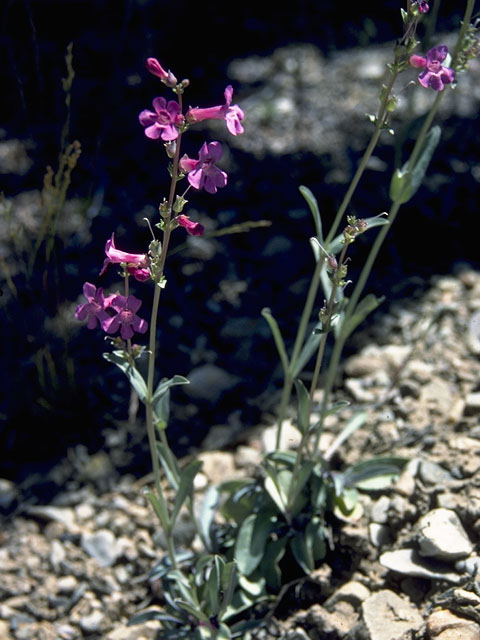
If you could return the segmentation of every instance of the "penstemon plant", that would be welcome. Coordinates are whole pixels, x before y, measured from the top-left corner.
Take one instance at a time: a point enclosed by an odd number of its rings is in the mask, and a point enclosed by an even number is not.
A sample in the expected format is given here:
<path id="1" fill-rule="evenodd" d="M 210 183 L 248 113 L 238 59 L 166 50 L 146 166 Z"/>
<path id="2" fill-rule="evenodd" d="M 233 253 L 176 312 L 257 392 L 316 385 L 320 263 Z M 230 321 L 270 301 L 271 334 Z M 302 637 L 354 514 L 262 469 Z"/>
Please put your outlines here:
<path id="1" fill-rule="evenodd" d="M 190 81 L 180 81 L 154 58 L 147 59 L 146 68 L 174 93 L 176 99 L 154 98 L 152 110 L 143 110 L 138 117 L 147 137 L 162 142 L 169 160 L 170 187 L 159 207 L 159 219 L 145 253 L 130 253 L 116 248 L 114 233 L 106 242 L 102 276 L 110 265 L 120 265 L 125 290 L 107 295 L 93 284 L 86 281 L 83 290 L 87 302 L 78 305 L 75 316 L 93 330 L 99 326 L 110 337 L 113 349 L 103 356 L 123 370 L 144 406 L 155 485 L 145 493 L 157 515 L 166 543 L 166 554 L 152 571 L 151 580 L 160 581 L 163 588 L 163 607 L 137 614 L 132 623 L 153 619 L 162 620 L 162 638 L 219 638 L 249 637 L 250 630 L 263 623 L 255 613 L 259 605 L 275 607 L 276 599 L 293 579 L 312 572 L 332 546 L 332 534 L 327 523 L 330 513 L 347 520 L 358 512 L 357 489 L 386 488 L 402 469 L 405 459 L 392 456 L 361 460 L 341 473 L 328 468 L 335 451 L 367 420 L 365 412 L 353 415 L 326 452 L 319 449 L 325 419 L 345 405 L 332 401 L 333 386 L 346 339 L 381 302 L 371 294 L 361 297 L 379 251 L 400 209 L 418 190 L 440 137 L 440 128 L 432 124 L 447 85 L 454 86 L 458 75 L 479 51 L 475 27 L 471 23 L 474 1 L 468 0 L 456 45 L 452 53 L 441 43 L 420 56 L 417 52 L 416 28 L 429 7 L 425 0 L 409 1 L 402 11 L 403 33 L 396 46 L 380 92 L 378 112 L 370 117 L 373 127 L 371 139 L 327 234 L 324 230 L 316 197 L 306 186 L 299 187 L 313 215 L 315 234 L 310 240 L 315 259 L 315 267 L 291 353 L 269 308 L 261 311 L 271 330 L 283 369 L 284 383 L 280 402 L 275 450 L 265 453 L 256 477 L 230 480 L 208 488 L 198 509 L 194 503 L 194 480 L 202 465 L 196 460 L 182 467 L 168 444 L 167 431 L 171 388 L 189 381 L 179 374 L 156 382 L 156 331 L 161 291 L 166 285 L 165 268 L 171 234 L 179 228 L 191 235 L 203 235 L 203 227 L 183 213 L 188 191 L 203 189 L 212 195 L 227 185 L 228 176 L 217 164 L 223 154 L 220 141 L 204 142 L 196 159 L 180 153 L 183 137 L 194 124 L 209 119 L 223 119 L 232 136 L 243 133 L 244 112 L 233 101 L 233 89 L 226 87 L 224 105 L 183 110 L 183 95 Z M 400 75 L 411 66 L 420 69 L 418 84 L 436 95 L 407 161 L 393 172 L 390 187 L 390 210 L 362 220 L 346 213 L 377 142 L 384 131 L 391 131 L 389 119 L 398 102 L 394 90 Z M 377 235 L 355 285 L 348 278 L 348 249 L 359 235 L 378 227 Z M 187 509 L 203 551 L 176 548 L 173 533 L 180 511 Z M 294 388 L 297 400 L 296 427 L 301 435 L 297 450 L 281 450 L 282 431 Z M 131 277 L 141 285 L 154 284 L 150 323 L 138 315 L 143 301 L 130 293 Z M 320 406 L 315 406 L 314 398 L 322 370 L 325 378 Z M 131 343 L 135 334 L 149 332 L 148 347 Z M 309 389 L 302 380 L 302 374 L 313 359 L 314 363 Z M 139 371 L 139 359 L 147 357 L 146 378 Z M 323 292 L 324 304 L 315 312 L 320 288 Z M 332 342 L 331 356 L 325 363 L 328 340 Z M 181 194 L 176 191 L 184 178 L 188 184 Z"/>

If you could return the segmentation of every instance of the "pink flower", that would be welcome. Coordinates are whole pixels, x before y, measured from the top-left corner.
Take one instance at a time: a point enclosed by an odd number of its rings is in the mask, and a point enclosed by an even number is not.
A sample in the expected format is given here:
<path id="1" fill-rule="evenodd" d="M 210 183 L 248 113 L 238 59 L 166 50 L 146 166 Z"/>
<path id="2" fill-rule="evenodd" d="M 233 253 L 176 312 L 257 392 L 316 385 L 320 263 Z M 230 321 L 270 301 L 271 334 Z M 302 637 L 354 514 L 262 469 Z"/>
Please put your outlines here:
<path id="1" fill-rule="evenodd" d="M 106 321 L 110 320 L 110 316 L 106 313 L 105 309 L 109 307 L 116 294 L 104 298 L 103 292 L 103 288 L 97 288 L 89 282 L 85 282 L 83 286 L 83 293 L 88 302 L 76 306 L 75 316 L 77 320 L 82 321 L 88 318 L 87 328 L 92 329 L 96 328 L 97 324 L 103 326 Z"/>
<path id="2" fill-rule="evenodd" d="M 415 0 L 412 4 L 417 6 L 419 12 L 423 14 L 428 13 L 429 9 L 430 8 L 428 3 L 424 0 Z"/>
<path id="3" fill-rule="evenodd" d="M 159 61 L 155 58 L 150 57 L 146 61 L 146 67 L 149 72 L 153 75 L 159 78 L 166 85 L 171 88 L 175 87 L 177 83 L 177 79 L 170 70 L 168 72 L 164 70 Z"/>
<path id="4" fill-rule="evenodd" d="M 156 97 L 153 101 L 154 111 L 144 110 L 139 114 L 139 120 L 142 126 L 146 127 L 145 134 L 148 138 L 155 139 L 160 138 L 165 141 L 170 141 L 175 140 L 178 136 L 178 127 L 182 125 L 183 121 L 183 116 L 179 112 L 179 105 L 175 100 L 167 101 L 162 97 Z"/>
<path id="5" fill-rule="evenodd" d="M 241 122 L 244 118 L 244 111 L 237 105 L 231 105 L 233 93 L 233 89 L 230 85 L 224 90 L 225 104 L 208 108 L 190 108 L 186 115 L 187 122 L 194 123 L 209 119 L 224 119 L 228 130 L 233 136 L 245 132 Z"/>
<path id="6" fill-rule="evenodd" d="M 120 295 L 116 295 L 111 302 L 111 306 L 117 313 L 102 324 L 102 327 L 107 333 L 112 334 L 116 332 L 120 329 L 122 339 L 127 340 L 133 337 L 134 332 L 145 333 L 148 328 L 148 323 L 135 314 L 142 304 L 141 300 L 131 295 L 127 297 Z"/>
<path id="7" fill-rule="evenodd" d="M 199 152 L 199 159 L 195 160 L 185 155 L 180 159 L 180 166 L 183 171 L 188 173 L 188 180 L 191 186 L 197 189 L 203 188 L 208 192 L 213 194 L 217 192 L 217 187 L 220 188 L 225 186 L 227 182 L 227 174 L 214 165 L 221 158 L 223 151 L 220 142 L 215 141 L 208 144 L 205 142 L 202 146 Z"/>
<path id="8" fill-rule="evenodd" d="M 191 221 L 189 217 L 185 215 L 181 214 L 176 217 L 175 219 L 179 225 L 186 229 L 188 234 L 194 236 L 199 236 L 204 234 L 204 226 L 197 222 Z"/>
<path id="9" fill-rule="evenodd" d="M 103 275 L 110 263 L 122 264 L 126 264 L 127 272 L 134 276 L 139 281 L 147 281 L 150 277 L 150 272 L 148 268 L 149 262 L 148 258 L 146 254 L 135 254 L 126 252 L 116 249 L 114 241 L 114 235 L 113 232 L 111 238 L 106 242 L 105 251 L 107 258 L 105 259 L 103 267 L 99 275 Z"/>
<path id="10" fill-rule="evenodd" d="M 453 69 L 443 66 L 442 63 L 445 59 L 448 53 L 448 47 L 444 44 L 431 49 L 427 52 L 425 57 L 413 54 L 410 58 L 410 64 L 415 67 L 426 68 L 420 74 L 418 78 L 420 84 L 426 88 L 430 87 L 436 91 L 443 91 L 444 85 L 454 82 L 455 78 L 455 73 Z"/>

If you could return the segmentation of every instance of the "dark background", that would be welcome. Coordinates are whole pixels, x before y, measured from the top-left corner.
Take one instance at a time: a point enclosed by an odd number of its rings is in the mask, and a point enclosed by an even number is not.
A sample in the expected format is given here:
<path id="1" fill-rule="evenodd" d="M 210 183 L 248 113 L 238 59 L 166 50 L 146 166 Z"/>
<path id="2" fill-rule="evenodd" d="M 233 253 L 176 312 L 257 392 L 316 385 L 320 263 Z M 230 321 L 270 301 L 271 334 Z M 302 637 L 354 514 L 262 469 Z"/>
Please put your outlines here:
<path id="1" fill-rule="evenodd" d="M 399 2 L 390 1 L 373 4 L 303 1 L 282 4 L 246 1 L 237 3 L 164 2 L 157 0 L 106 1 L 70 0 L 57 1 L 11 0 L 0 3 L 0 76 L 3 139 L 22 139 L 34 164 L 25 175 L 3 174 L 1 188 L 8 198 L 41 187 L 46 165 L 56 163 L 65 113 L 61 78 L 65 76 L 64 56 L 68 43 L 73 41 L 73 65 L 76 73 L 72 91 L 70 139 L 82 142 L 82 154 L 68 194 L 81 199 L 86 209 L 101 202 L 90 224 L 91 241 L 86 246 L 74 234 L 68 242 L 57 241 L 54 265 L 38 265 L 30 283 L 19 273 L 14 280 L 19 296 L 10 296 L 4 282 L 0 435 L 0 475 L 18 480 L 63 458 L 68 447 L 82 442 L 92 453 L 104 444 L 103 429 L 127 418 L 128 385 L 122 374 L 99 357 L 105 346 L 101 334 L 77 326 L 61 331 L 55 323 L 64 308 L 76 309 L 84 280 L 107 288 L 116 281 L 113 268 L 105 280 L 98 279 L 106 240 L 114 230 L 119 248 L 143 253 L 149 237 L 141 216 L 157 207 L 169 187 L 162 149 L 144 137 L 137 115 L 158 95 L 167 95 L 165 87 L 143 69 L 146 57 L 155 56 L 179 77 L 191 79 L 187 102 L 204 106 L 222 103 L 230 60 L 255 54 L 268 56 L 281 45 L 306 42 L 316 45 L 325 56 L 341 49 L 392 41 L 400 35 Z M 204 221 L 209 218 L 219 226 L 268 219 L 272 227 L 213 240 L 211 256 L 203 258 L 194 247 L 172 254 L 167 263 L 168 287 L 162 295 L 159 364 L 161 375 L 185 374 L 208 362 L 233 376 L 217 396 L 192 398 L 177 390 L 169 437 L 179 454 L 200 443 L 212 425 L 227 423 L 233 412 L 244 427 L 255 424 L 269 404 L 265 399 L 281 383 L 276 354 L 260 310 L 271 306 L 288 340 L 292 340 L 312 266 L 311 252 L 305 250 L 305 238 L 312 234 L 311 220 L 297 189 L 304 183 L 322 198 L 322 209 L 331 220 L 344 192 L 344 185 L 323 184 L 332 159 L 307 153 L 259 159 L 235 148 L 230 153 L 229 185 L 214 196 L 200 192 L 190 199 Z M 422 289 L 431 274 L 451 272 L 462 261 L 479 266 L 474 216 L 478 202 L 478 184 L 467 170 L 452 176 L 450 158 L 457 158 L 468 166 L 478 163 L 478 126 L 476 121 L 452 117 L 445 125 L 441 144 L 429 171 L 443 179 L 420 191 L 396 224 L 368 290 L 394 298 Z M 357 215 L 371 215 L 372 198 L 383 200 L 379 210 L 388 207 L 386 185 L 377 185 L 378 175 L 367 175 L 354 200 Z M 464 7 L 446 1 L 440 9 L 438 31 L 456 30 Z M 128 464 L 136 473 L 148 471 L 148 454 L 142 445 Z M 220 292 L 220 280 L 247 283 L 238 297 Z M 205 132 L 192 132 L 187 151 L 193 155 L 205 138 Z M 54 367 L 40 379 L 38 356 L 47 354 Z M 377 156 L 391 163 L 391 149 L 380 145 Z M 361 153 L 350 147 L 346 151 L 353 168 Z M 357 265 L 369 245 L 359 242 Z M 144 317 L 148 318 L 148 300 L 144 295 Z M 175 239 L 173 248 L 186 239 Z"/>

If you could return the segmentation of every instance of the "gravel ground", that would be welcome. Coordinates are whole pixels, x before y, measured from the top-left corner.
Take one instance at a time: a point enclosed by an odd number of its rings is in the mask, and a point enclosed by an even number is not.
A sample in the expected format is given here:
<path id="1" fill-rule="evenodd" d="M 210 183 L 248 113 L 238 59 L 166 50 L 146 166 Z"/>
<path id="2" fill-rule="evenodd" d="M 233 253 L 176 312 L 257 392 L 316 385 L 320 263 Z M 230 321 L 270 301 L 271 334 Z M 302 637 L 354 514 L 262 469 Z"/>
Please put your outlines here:
<path id="1" fill-rule="evenodd" d="M 363 513 L 358 519 L 338 524 L 335 530 L 336 552 L 296 592 L 280 600 L 262 637 L 292 639 L 310 638 L 388 640 L 403 638 L 471 639 L 480 637 L 480 599 L 474 573 L 480 562 L 476 552 L 480 535 L 480 302 L 480 274 L 465 268 L 454 276 L 433 278 L 428 291 L 392 308 L 388 315 L 377 316 L 370 331 L 358 337 L 366 345 L 345 362 L 345 378 L 337 394 L 352 404 L 328 424 L 321 446 L 327 448 L 342 422 L 353 412 L 363 408 L 369 413 L 367 424 L 346 442 L 333 462 L 335 469 L 376 453 L 393 452 L 411 460 L 397 483 L 384 493 L 362 493 Z M 16 510 L 3 523 L 0 541 L 0 637 L 5 640 L 92 638 L 120 639 L 161 638 L 155 623 L 126 628 L 129 616 L 146 606 L 161 606 L 161 600 L 148 580 L 148 572 L 162 553 L 161 536 L 140 489 L 152 478 L 118 477 L 109 460 L 115 460 L 117 444 L 112 438 L 112 449 L 90 457 L 78 449 L 52 472 L 52 479 L 63 487 L 50 505 L 28 504 L 22 500 L 22 488 L 3 482 L 0 496 L 5 507 L 9 500 Z M 269 442 L 271 427 L 266 423 L 248 431 L 240 441 L 232 441 L 220 451 L 204 449 L 198 453 L 204 463 L 199 491 L 207 484 L 250 471 Z M 187 542 L 193 537 L 186 519 L 177 534 Z M 287 430 L 287 436 L 294 447 L 295 432 Z"/>

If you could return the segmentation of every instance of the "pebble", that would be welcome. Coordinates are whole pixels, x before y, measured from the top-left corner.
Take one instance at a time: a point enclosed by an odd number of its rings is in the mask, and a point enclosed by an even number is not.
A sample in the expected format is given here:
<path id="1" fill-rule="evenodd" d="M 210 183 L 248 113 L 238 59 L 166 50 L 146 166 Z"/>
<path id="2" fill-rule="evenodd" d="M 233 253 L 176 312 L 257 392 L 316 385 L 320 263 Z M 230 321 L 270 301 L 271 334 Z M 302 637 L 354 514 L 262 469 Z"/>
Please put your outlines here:
<path id="1" fill-rule="evenodd" d="M 428 637 L 432 640 L 480 640 L 480 626 L 475 621 L 462 617 L 456 615 L 448 609 L 442 609 L 431 613 L 427 622 Z"/>
<path id="2" fill-rule="evenodd" d="M 83 533 L 81 539 L 81 546 L 90 556 L 96 559 L 100 566 L 107 567 L 113 565 L 120 554 L 121 550 L 115 537 L 111 531 L 105 529 L 101 529 L 93 533 Z"/>
<path id="3" fill-rule="evenodd" d="M 402 637 L 405 634 L 411 633 L 418 629 L 423 623 L 423 619 L 417 608 L 391 590 L 385 589 L 371 595 L 362 605 L 362 616 L 363 622 L 369 634 L 369 640 L 391 640 Z"/>
<path id="4" fill-rule="evenodd" d="M 87 633 L 95 633 L 100 631 L 105 620 L 105 616 L 103 612 L 98 610 L 94 610 L 89 614 L 84 616 L 80 619 L 79 624 L 82 630 Z"/>
<path id="5" fill-rule="evenodd" d="M 399 573 L 405 575 L 436 580 L 445 580 L 454 583 L 460 582 L 460 575 L 441 564 L 421 556 L 413 549 L 399 549 L 392 551 L 388 551 L 382 554 L 379 559 L 380 563 L 386 568 Z"/>
<path id="6" fill-rule="evenodd" d="M 423 556 L 432 557 L 447 561 L 454 561 L 461 558 L 467 557 L 473 550 L 473 546 L 466 533 L 455 511 L 443 508 L 437 508 L 422 516 L 418 522 L 418 529 L 417 540 L 419 547 L 419 554 Z"/>

